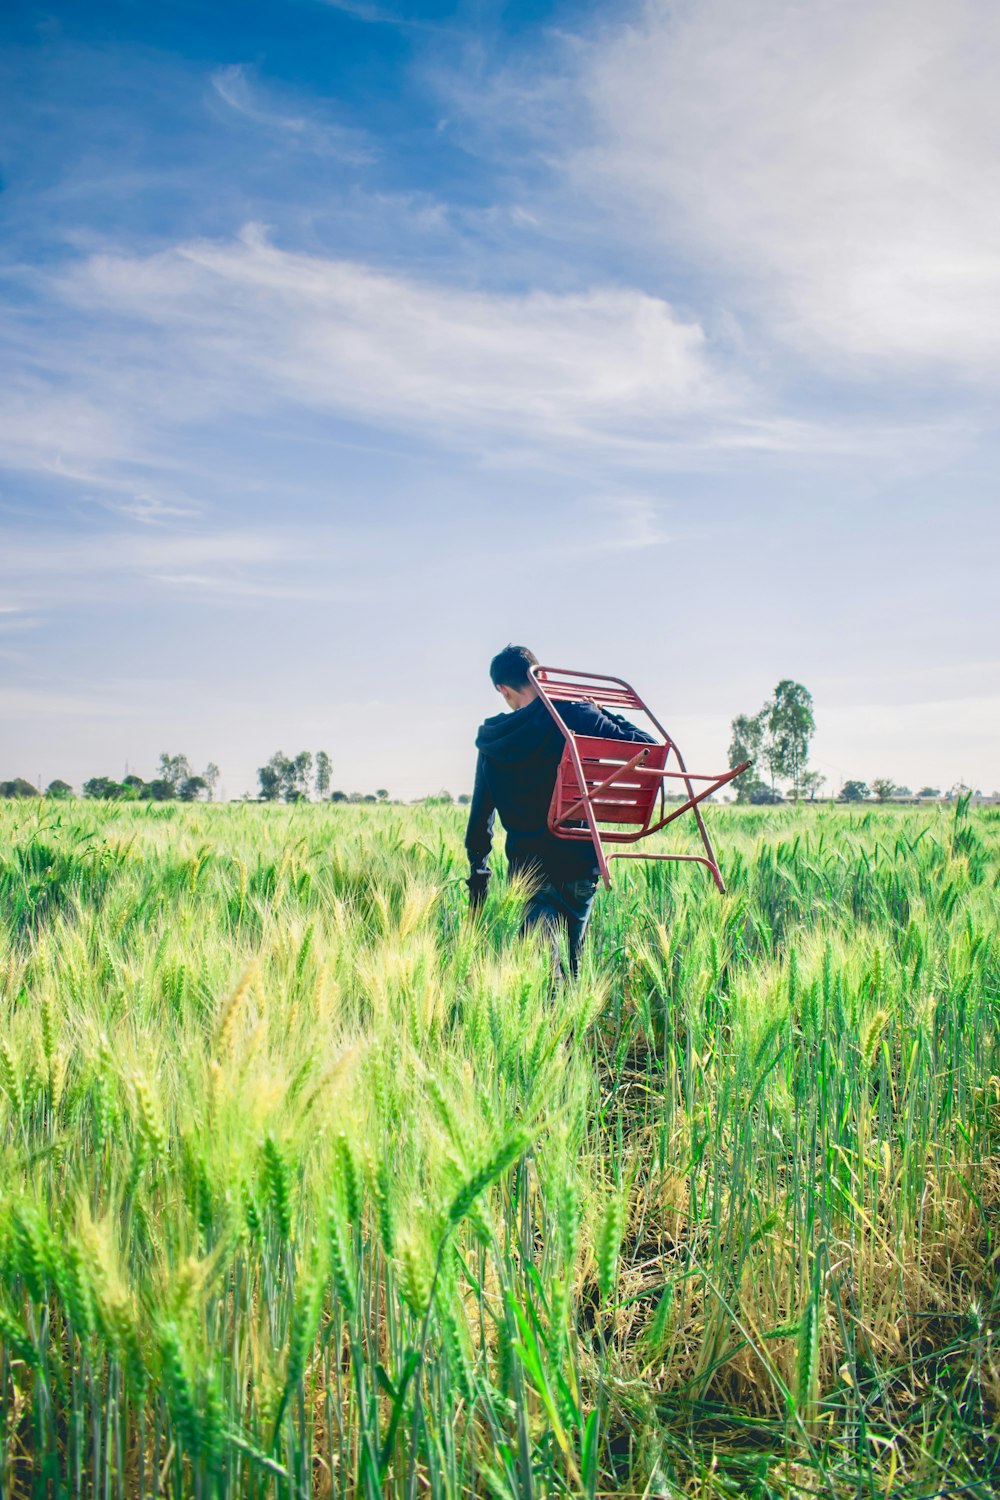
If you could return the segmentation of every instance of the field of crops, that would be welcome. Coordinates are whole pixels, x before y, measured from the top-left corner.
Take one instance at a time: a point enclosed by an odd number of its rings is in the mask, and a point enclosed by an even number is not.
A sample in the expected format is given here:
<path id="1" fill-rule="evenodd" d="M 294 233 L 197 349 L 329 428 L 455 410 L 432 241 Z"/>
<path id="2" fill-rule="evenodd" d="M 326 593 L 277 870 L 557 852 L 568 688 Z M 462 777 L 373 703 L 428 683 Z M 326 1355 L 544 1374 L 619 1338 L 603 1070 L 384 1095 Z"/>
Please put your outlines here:
<path id="1" fill-rule="evenodd" d="M 1000 815 L 988 810 L 711 809 L 730 892 L 720 900 L 700 867 L 623 865 L 598 903 L 581 982 L 554 991 L 542 949 L 517 940 L 519 894 L 496 881 L 481 924 L 466 922 L 460 811 L 448 808 L 141 806 L 0 803 L 0 1495 L 130 1497 L 474 1496 L 645 1495 L 990 1496 L 1000 1480 L 996 1435 L 1000 1380 L 997 1214 L 1000 1209 Z"/>

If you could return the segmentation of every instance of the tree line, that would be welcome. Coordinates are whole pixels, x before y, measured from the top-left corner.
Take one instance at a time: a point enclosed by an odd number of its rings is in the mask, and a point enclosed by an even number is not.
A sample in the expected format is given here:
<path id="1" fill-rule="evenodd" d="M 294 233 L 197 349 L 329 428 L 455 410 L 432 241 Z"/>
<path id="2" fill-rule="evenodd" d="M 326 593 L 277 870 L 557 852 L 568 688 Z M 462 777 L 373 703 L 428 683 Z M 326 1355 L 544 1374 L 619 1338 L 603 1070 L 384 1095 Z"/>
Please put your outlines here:
<path id="1" fill-rule="evenodd" d="M 247 796 L 240 800 L 293 803 L 315 799 L 335 803 L 388 803 L 390 794 L 385 787 L 369 792 L 331 790 L 332 762 L 328 753 L 322 749 L 314 754 L 305 750 L 291 757 L 278 750 L 258 772 L 259 794 L 256 799 Z M 156 775 L 148 780 L 136 774 L 128 774 L 120 780 L 109 776 L 93 776 L 83 783 L 82 794 L 85 798 L 127 801 L 214 800 L 220 776 L 219 767 L 210 761 L 202 773 L 195 772 L 187 755 L 163 753 L 160 757 Z M 0 797 L 64 799 L 75 796 L 73 786 L 61 779 L 53 780 L 43 789 L 22 777 L 0 781 Z M 470 802 L 467 794 L 454 799 L 449 792 L 443 791 L 422 800 L 435 803 Z"/>
<path id="2" fill-rule="evenodd" d="M 187 755 L 164 753 L 160 755 L 156 774 L 149 781 L 136 774 L 127 774 L 121 780 L 105 775 L 91 777 L 82 784 L 84 798 L 126 801 L 214 800 L 220 776 L 219 767 L 211 761 L 201 773 L 195 772 Z M 321 750 L 314 755 L 305 750 L 291 758 L 279 751 L 258 771 L 259 796 L 256 800 L 292 803 L 311 799 L 313 792 L 319 801 L 379 803 L 389 800 L 388 789 L 380 788 L 373 793 L 331 791 L 332 763 L 328 753 Z M 73 786 L 58 777 L 42 789 L 21 776 L 0 782 L 0 797 L 65 799 L 75 796 Z M 440 793 L 436 800 L 452 801 L 449 793 Z"/>
<path id="3" fill-rule="evenodd" d="M 288 803 L 310 800 L 313 792 L 319 801 L 381 803 L 389 801 L 389 791 L 380 787 L 373 793 L 347 792 L 337 789 L 331 791 L 332 763 L 328 752 L 321 750 L 314 755 L 308 751 L 301 751 L 291 758 L 278 750 L 257 773 L 260 791 L 258 800 L 266 802 L 281 801 Z"/>
<path id="4" fill-rule="evenodd" d="M 784 801 L 783 783 L 797 801 L 802 796 L 814 801 L 826 779 L 808 766 L 809 747 L 815 728 L 812 695 L 802 684 L 783 678 L 756 714 L 739 714 L 731 721 L 730 768 L 747 761 L 750 769 L 733 783 L 737 802 L 763 804 Z M 304 750 L 291 757 L 278 750 L 258 771 L 259 801 L 293 803 L 315 799 L 337 803 L 383 803 L 390 799 L 385 787 L 366 793 L 331 790 L 332 761 L 325 749 L 314 753 Z M 106 776 L 91 777 L 82 786 L 83 796 L 96 799 L 164 801 L 214 800 L 220 769 L 211 761 L 200 774 L 193 770 L 187 755 L 161 753 L 156 775 L 148 781 L 136 774 L 128 774 L 121 780 Z M 845 803 L 902 799 L 938 799 L 942 790 L 926 785 L 916 793 L 884 776 L 869 783 L 855 777 L 845 781 L 837 797 Z M 72 785 L 56 778 L 43 791 L 22 777 L 0 782 L 0 798 L 32 797 L 65 798 L 74 796 Z M 431 803 L 469 803 L 467 793 L 455 799 L 446 790 L 421 800 Z M 958 786 L 946 795 L 952 797 L 968 789 Z"/>
<path id="5" fill-rule="evenodd" d="M 838 800 L 851 803 L 866 801 L 873 797 L 883 803 L 892 800 L 937 800 L 943 797 L 947 800 L 954 800 L 971 791 L 975 797 L 983 796 L 980 790 L 967 787 L 963 782 L 956 783 L 945 793 L 941 788 L 925 785 L 914 793 L 908 786 L 896 783 L 890 778 L 875 778 L 870 785 L 862 779 L 847 779 L 838 794 Z"/>
<path id="6" fill-rule="evenodd" d="M 156 775 L 148 781 L 136 774 L 128 774 L 120 780 L 107 776 L 92 777 L 83 783 L 82 792 L 85 798 L 129 801 L 149 800 L 156 801 L 213 799 L 220 775 L 219 767 L 210 761 L 202 773 L 194 772 L 187 756 L 181 754 L 173 755 L 163 752 L 160 757 Z M 0 797 L 34 797 L 43 795 L 47 798 L 59 800 L 74 796 L 73 786 L 61 779 L 55 779 L 43 790 L 20 777 L 0 782 Z"/>

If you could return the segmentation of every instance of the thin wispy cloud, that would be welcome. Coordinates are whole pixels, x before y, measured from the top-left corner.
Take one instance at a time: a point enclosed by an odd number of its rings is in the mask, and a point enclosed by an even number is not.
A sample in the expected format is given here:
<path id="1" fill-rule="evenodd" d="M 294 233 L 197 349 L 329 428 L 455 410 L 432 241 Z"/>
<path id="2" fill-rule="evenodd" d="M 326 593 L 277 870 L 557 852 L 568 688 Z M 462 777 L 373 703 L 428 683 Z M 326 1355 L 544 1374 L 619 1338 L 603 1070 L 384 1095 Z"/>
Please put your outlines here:
<path id="1" fill-rule="evenodd" d="M 595 508 L 598 518 L 593 528 L 588 527 L 586 537 L 579 545 L 579 550 L 598 555 L 634 552 L 646 552 L 650 549 L 664 546 L 671 541 L 671 535 L 664 522 L 663 503 L 644 496 L 619 494 L 597 503 Z"/>
<path id="2" fill-rule="evenodd" d="M 673 540 L 664 520 L 665 503 L 650 497 L 626 494 L 593 497 L 576 507 L 570 524 L 558 529 L 557 537 L 544 543 L 536 541 L 531 548 L 532 566 L 571 566 L 583 559 L 601 559 L 631 553 L 647 554 Z M 516 536 L 508 547 L 498 545 L 493 552 L 494 561 L 508 568 L 515 568 L 524 562 L 524 548 L 521 539 Z M 475 569 L 476 557 L 470 553 L 459 553 L 455 560 L 459 567 Z"/>
<path id="3" fill-rule="evenodd" d="M 664 525 L 661 508 L 655 503 L 642 497 L 632 496 L 619 496 L 608 506 L 613 524 L 606 535 L 591 544 L 596 548 L 608 551 L 620 551 L 643 550 L 664 545 L 670 540 L 670 535 Z"/>
<path id="4" fill-rule="evenodd" d="M 988 0 L 920 0 L 901 8 L 897 0 L 822 0 L 794 7 L 775 0 L 705 0 L 697 5 L 648 0 L 631 25 L 602 25 L 599 44 L 575 50 L 573 82 L 588 100 L 590 141 L 565 147 L 566 167 L 574 184 L 624 214 L 629 230 L 716 275 L 729 300 L 755 321 L 757 338 L 783 340 L 809 359 L 859 373 L 921 372 L 932 366 L 972 380 L 994 379 L 1000 369 L 1000 125 L 1000 10 Z"/>
<path id="5" fill-rule="evenodd" d="M 217 70 L 211 74 L 211 83 L 219 97 L 232 109 L 255 123 L 300 135 L 306 131 L 309 123 L 304 115 L 289 116 L 266 110 L 255 100 L 244 66 L 238 63 Z"/>
<path id="6" fill-rule="evenodd" d="M 180 520 L 188 521 L 200 515 L 199 507 L 172 503 L 153 495 L 137 494 L 130 498 L 116 499 L 105 499 L 100 502 L 106 509 L 130 519 L 142 525 L 161 526 Z"/>
<path id="7" fill-rule="evenodd" d="M 269 101 L 267 93 L 243 64 L 232 64 L 212 72 L 210 80 L 214 92 L 230 110 L 247 121 L 266 130 L 279 132 L 301 144 L 304 148 L 322 155 L 332 155 L 351 165 L 365 165 L 375 160 L 377 155 L 373 145 L 362 132 L 320 120 L 313 114 L 284 112 Z"/>
<path id="8" fill-rule="evenodd" d="M 55 330 L 39 335 L 34 357 L 37 361 L 43 345 L 47 345 L 46 376 L 19 368 L 14 353 L 6 352 L 7 383 L 0 409 L 0 447 L 4 469 L 46 470 L 54 476 L 86 483 L 105 473 L 108 465 L 119 463 L 138 451 L 138 428 L 133 411 L 127 402 L 110 403 L 93 359 L 89 372 L 75 358 L 71 339 Z"/>
<path id="9" fill-rule="evenodd" d="M 430 32 L 444 32 L 453 29 L 424 18 L 400 15 L 386 7 L 366 3 L 366 0 L 322 0 L 323 4 L 354 19 L 374 25 Z"/>
<path id="10" fill-rule="evenodd" d="M 108 531 L 63 541 L 12 537 L 0 553 L 0 586 L 17 601 L 6 606 L 10 612 L 33 608 L 65 608 L 76 602 L 104 598 L 111 587 L 132 598 L 157 589 L 171 593 L 190 590 L 204 600 L 328 600 L 367 596 L 371 589 L 354 573 L 359 548 L 328 528 L 275 527 L 176 531 Z"/>
<path id="11" fill-rule="evenodd" d="M 344 546 L 338 534 L 322 528 L 283 527 L 277 525 L 265 528 L 234 527 L 212 531 L 203 530 L 169 534 L 112 531 L 80 537 L 22 540 L 14 536 L 0 555 L 0 570 L 8 575 L 44 572 L 80 574 L 109 573 L 124 569 L 195 565 L 216 561 L 250 564 L 294 563 L 310 557 L 325 561 L 337 556 Z"/>
<path id="12" fill-rule="evenodd" d="M 356 601 L 373 597 L 376 591 L 372 584 L 342 581 L 338 582 L 312 583 L 293 577 L 281 582 L 266 578 L 239 577 L 224 573 L 182 573 L 150 573 L 146 575 L 152 583 L 160 584 L 198 596 L 202 601 L 213 600 L 224 603 L 243 601 L 249 603 L 265 601 L 314 602 L 322 603 Z"/>

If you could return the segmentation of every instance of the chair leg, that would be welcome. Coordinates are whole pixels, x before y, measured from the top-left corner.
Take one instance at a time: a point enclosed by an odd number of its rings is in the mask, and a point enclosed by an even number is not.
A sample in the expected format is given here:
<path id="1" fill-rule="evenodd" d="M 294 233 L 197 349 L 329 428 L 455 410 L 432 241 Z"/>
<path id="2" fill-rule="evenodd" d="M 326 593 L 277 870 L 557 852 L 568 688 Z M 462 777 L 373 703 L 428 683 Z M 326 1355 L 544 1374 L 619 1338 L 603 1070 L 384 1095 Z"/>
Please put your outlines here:
<path id="1" fill-rule="evenodd" d="M 691 781 L 685 776 L 685 785 L 692 800 L 692 808 L 707 857 L 707 862 L 720 894 L 725 894 L 725 887 L 699 803 L 701 799 L 697 799 Z M 682 755 L 675 741 L 671 743 L 681 772 L 687 772 Z M 718 789 L 713 787 L 712 791 Z"/>
<path id="2" fill-rule="evenodd" d="M 599 830 L 591 812 L 590 819 L 590 824 L 593 837 L 594 847 L 598 862 L 602 881 L 606 889 L 611 890 L 611 880 L 608 859 L 605 853 Z M 591 811 L 588 806 L 588 813 Z"/>

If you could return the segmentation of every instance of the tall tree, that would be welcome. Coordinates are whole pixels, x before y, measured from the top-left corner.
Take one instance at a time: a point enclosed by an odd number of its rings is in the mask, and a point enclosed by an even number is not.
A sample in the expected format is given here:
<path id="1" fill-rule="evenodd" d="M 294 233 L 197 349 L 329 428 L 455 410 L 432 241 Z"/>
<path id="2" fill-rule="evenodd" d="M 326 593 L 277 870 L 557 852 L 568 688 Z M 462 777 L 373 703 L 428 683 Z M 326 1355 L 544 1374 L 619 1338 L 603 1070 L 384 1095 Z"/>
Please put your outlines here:
<path id="1" fill-rule="evenodd" d="M 807 796 L 809 801 L 814 801 L 826 779 L 819 771 L 805 771 L 801 778 L 801 789 Z"/>
<path id="2" fill-rule="evenodd" d="M 178 793 L 182 783 L 190 777 L 192 773 L 188 758 L 183 754 L 172 755 L 162 752 L 159 763 L 159 779 L 168 783 L 174 795 Z"/>
<path id="3" fill-rule="evenodd" d="M 202 774 L 202 778 L 207 788 L 208 800 L 214 800 L 216 789 L 220 776 L 220 771 L 218 766 L 213 762 L 209 762 Z"/>
<path id="4" fill-rule="evenodd" d="M 312 754 L 307 751 L 301 751 L 289 762 L 284 781 L 283 789 L 286 802 L 295 802 L 308 799 L 313 762 Z"/>
<path id="5" fill-rule="evenodd" d="M 280 798 L 289 803 L 308 799 L 313 760 L 312 754 L 304 750 L 291 759 L 280 751 L 274 754 L 266 765 L 257 771 L 261 789 L 261 800 L 271 801 Z"/>
<path id="6" fill-rule="evenodd" d="M 755 715 L 742 714 L 733 719 L 731 725 L 731 741 L 729 749 L 729 767 L 734 767 L 748 760 L 751 764 L 749 772 L 737 779 L 735 784 L 737 801 L 744 802 L 752 800 L 752 794 L 760 784 L 756 769 L 764 751 L 771 706 L 769 702 Z"/>
<path id="7" fill-rule="evenodd" d="M 332 776 L 332 765 L 329 755 L 324 749 L 316 754 L 315 769 L 315 789 L 317 797 L 321 800 L 325 800 L 330 788 Z"/>
<path id="8" fill-rule="evenodd" d="M 280 750 L 272 756 L 267 764 L 258 770 L 258 778 L 260 786 L 260 801 L 276 801 L 282 793 L 286 775 L 286 768 L 290 763 L 285 755 Z"/>
<path id="9" fill-rule="evenodd" d="M 782 679 L 775 689 L 768 720 L 772 774 L 790 779 L 797 800 L 802 786 L 802 777 L 807 765 L 809 743 L 815 728 L 812 696 L 804 686 L 789 679 Z"/>

